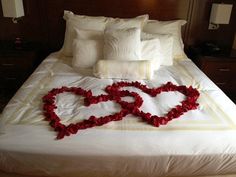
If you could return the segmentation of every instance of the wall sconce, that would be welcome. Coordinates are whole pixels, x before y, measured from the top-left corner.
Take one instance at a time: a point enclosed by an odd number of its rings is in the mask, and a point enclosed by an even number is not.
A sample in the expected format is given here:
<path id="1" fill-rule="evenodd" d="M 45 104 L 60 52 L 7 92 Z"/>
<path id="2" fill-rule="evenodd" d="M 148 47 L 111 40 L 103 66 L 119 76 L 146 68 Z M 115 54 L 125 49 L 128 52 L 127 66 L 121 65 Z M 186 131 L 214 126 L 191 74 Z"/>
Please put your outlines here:
<path id="1" fill-rule="evenodd" d="M 233 5 L 231 4 L 219 4 L 213 3 L 212 6 L 210 18 L 210 21 L 208 29 L 213 30 L 215 30 L 219 28 L 219 24 L 229 24 L 231 13 Z"/>
<path id="2" fill-rule="evenodd" d="M 22 0 L 1 0 L 2 5 L 3 15 L 5 17 L 11 17 L 13 22 L 13 23 L 17 23 L 18 22 L 18 18 L 24 16 L 24 9 Z"/>

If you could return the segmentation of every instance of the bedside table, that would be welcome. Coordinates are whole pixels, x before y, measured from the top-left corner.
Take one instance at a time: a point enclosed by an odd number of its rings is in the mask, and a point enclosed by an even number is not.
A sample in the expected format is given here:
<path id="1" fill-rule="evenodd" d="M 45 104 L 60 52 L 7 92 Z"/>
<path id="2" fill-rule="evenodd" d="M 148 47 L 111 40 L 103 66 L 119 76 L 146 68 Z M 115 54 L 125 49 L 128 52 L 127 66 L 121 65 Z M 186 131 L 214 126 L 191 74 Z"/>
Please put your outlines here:
<path id="1" fill-rule="evenodd" d="M 201 70 L 218 86 L 235 102 L 236 102 L 236 57 L 226 56 L 198 56 L 198 58 L 194 61 Z"/>
<path id="2" fill-rule="evenodd" d="M 35 45 L 30 44 L 29 47 L 24 46 L 22 49 L 15 49 L 14 47 L 14 43 L 9 41 L 5 42 L 2 41 L 0 46 L 0 96 L 1 94 L 0 101 L 0 112 L 9 100 L 14 94 L 17 90 L 29 76 L 35 68 L 39 58 L 38 56 L 39 50 L 39 48 Z"/>
<path id="3" fill-rule="evenodd" d="M 227 92 L 234 91 L 236 91 L 236 58 L 223 57 L 203 56 L 201 57 L 200 58 L 200 69 L 210 78 L 223 90 Z"/>

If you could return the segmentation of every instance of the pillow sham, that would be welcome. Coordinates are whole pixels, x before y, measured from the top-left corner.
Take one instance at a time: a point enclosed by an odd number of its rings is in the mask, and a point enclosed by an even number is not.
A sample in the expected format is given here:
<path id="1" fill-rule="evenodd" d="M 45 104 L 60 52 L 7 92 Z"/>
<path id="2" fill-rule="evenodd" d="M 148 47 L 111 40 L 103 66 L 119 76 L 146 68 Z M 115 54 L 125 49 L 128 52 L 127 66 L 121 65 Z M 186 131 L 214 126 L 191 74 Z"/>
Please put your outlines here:
<path id="1" fill-rule="evenodd" d="M 119 29 L 136 28 L 141 28 L 141 30 L 146 23 L 147 23 L 149 17 L 150 16 L 146 14 L 144 15 L 138 16 L 135 18 L 129 18 L 125 19 L 119 18 L 108 18 L 108 23 L 106 25 L 107 30 L 108 28 Z"/>
<path id="2" fill-rule="evenodd" d="M 108 79 L 109 78 L 129 79 L 139 80 L 140 79 L 147 79 L 151 80 L 153 77 L 154 70 L 153 72 L 153 70 L 151 61 L 146 60 L 138 61 L 128 61 L 108 60 L 99 60 L 95 66 L 94 65 L 94 70 L 93 72 L 96 77 Z"/>
<path id="3" fill-rule="evenodd" d="M 75 26 L 79 26 L 80 29 L 99 30 L 101 31 L 104 30 L 107 22 L 108 22 L 108 18 L 103 16 L 91 16 L 81 15 L 77 15 L 70 11 L 65 10 L 64 13 L 64 17 L 63 15 L 64 20 L 68 21 L 69 20 L 74 23 Z"/>
<path id="4" fill-rule="evenodd" d="M 104 33 L 103 31 L 91 30 L 75 29 L 75 38 L 80 39 L 88 39 L 99 40 L 103 40 Z"/>
<path id="5" fill-rule="evenodd" d="M 181 28 L 186 22 L 185 20 L 181 20 L 165 21 L 149 20 L 145 26 L 144 27 L 143 31 L 149 33 L 156 34 L 169 34 L 173 35 L 174 42 L 173 46 L 173 55 L 174 59 L 181 59 L 186 57 L 186 56 L 183 50 L 184 46 L 182 38 L 181 29 Z"/>
<path id="6" fill-rule="evenodd" d="M 83 68 L 92 68 L 99 59 L 103 58 L 103 52 L 102 54 L 103 48 L 103 41 L 101 40 L 83 39 L 74 39 L 73 44 L 73 54 L 72 63 L 72 67 L 76 69 Z"/>
<path id="7" fill-rule="evenodd" d="M 103 38 L 103 31 L 87 30 L 75 29 L 76 37 L 73 41 L 73 46 L 72 44 L 73 51 L 72 66 L 75 68 L 92 68 L 93 66 L 97 61 L 99 59 L 103 58 L 103 47 L 104 43 Z"/>
<path id="8" fill-rule="evenodd" d="M 161 41 L 157 38 L 152 38 L 154 39 L 146 39 L 141 41 L 142 51 L 141 49 L 142 60 L 150 60 L 152 62 L 154 69 L 154 70 L 158 70 L 161 62 L 162 60 L 163 62 L 164 58 L 161 47 L 160 42 Z"/>
<path id="9" fill-rule="evenodd" d="M 109 29 L 105 30 L 104 35 L 104 50 L 103 48 L 104 59 L 113 60 L 140 60 L 141 58 L 141 42 L 140 38 L 141 34 L 141 30 L 137 28 L 130 28 L 128 29 Z"/>
<path id="10" fill-rule="evenodd" d="M 161 65 L 172 65 L 173 63 L 173 42 L 174 40 L 172 35 L 164 34 L 151 34 L 142 32 L 141 37 L 142 42 L 145 41 L 155 39 L 159 39 L 160 43 L 160 48 L 161 52 L 158 52 L 161 54 L 158 54 L 161 59 L 160 64 Z M 145 52 L 143 51 L 142 51 L 143 53 Z"/>
<path id="11" fill-rule="evenodd" d="M 65 32 L 64 43 L 61 52 L 66 56 L 72 56 L 72 44 L 76 34 L 75 33 L 75 29 L 94 30 L 100 31 L 104 31 L 106 24 L 108 21 L 106 17 L 97 17 L 89 16 L 75 15 L 73 12 L 69 11 L 64 11 L 64 15 L 63 17 L 66 21 L 66 28 Z"/>

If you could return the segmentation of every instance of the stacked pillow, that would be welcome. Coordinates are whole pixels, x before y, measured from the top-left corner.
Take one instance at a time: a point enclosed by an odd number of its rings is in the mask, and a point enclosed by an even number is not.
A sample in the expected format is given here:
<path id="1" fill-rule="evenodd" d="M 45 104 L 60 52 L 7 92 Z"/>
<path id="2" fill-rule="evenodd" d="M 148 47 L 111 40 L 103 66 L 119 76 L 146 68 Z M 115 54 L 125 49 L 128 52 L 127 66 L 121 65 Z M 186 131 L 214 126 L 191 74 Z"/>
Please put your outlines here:
<path id="1" fill-rule="evenodd" d="M 106 29 L 104 33 L 104 46 L 103 51 L 104 59 L 113 60 L 126 60 L 124 61 L 131 60 L 141 60 L 141 42 L 140 40 L 141 32 L 140 28 L 128 28 L 126 29 Z"/>
<path id="2" fill-rule="evenodd" d="M 73 52 L 72 66 L 76 68 L 91 68 L 95 65 L 98 60 L 103 58 L 103 47 L 104 43 L 103 36 L 103 31 L 88 30 L 84 30 L 76 29 L 75 31 L 76 37 L 73 42 L 72 46 Z"/>
<path id="3" fill-rule="evenodd" d="M 144 27 L 143 31 L 147 33 L 156 34 L 171 34 L 173 37 L 173 58 L 175 59 L 179 59 L 186 58 L 186 56 L 183 50 L 184 46 L 182 38 L 181 29 L 182 26 L 186 24 L 186 21 L 184 20 L 165 21 L 150 20 L 149 20 L 145 26 Z"/>
<path id="4" fill-rule="evenodd" d="M 109 20 L 105 17 L 96 17 L 88 16 L 76 15 L 73 13 L 69 11 L 64 11 L 64 15 L 63 17 L 66 21 L 66 26 L 64 42 L 62 49 L 62 53 L 66 56 L 72 56 L 72 44 L 74 39 L 76 38 L 75 29 L 93 30 L 100 31 L 104 31 L 106 24 L 108 21 Z"/>
<path id="5" fill-rule="evenodd" d="M 153 71 L 158 69 L 160 65 L 173 65 L 173 59 L 178 59 L 186 57 L 183 51 L 183 43 L 181 35 L 181 26 L 185 24 L 187 21 L 180 20 L 163 22 L 155 20 L 148 20 L 148 15 L 144 15 L 134 18 L 126 19 L 102 17 L 103 16 L 97 17 L 76 15 L 69 11 L 64 11 L 64 18 L 66 21 L 66 27 L 64 43 L 61 50 L 64 55 L 73 57 L 72 62 L 72 66 L 77 69 L 84 68 L 94 68 L 94 73 L 97 77 L 104 78 L 142 79 L 151 79 Z M 135 68 L 139 68 L 140 73 L 134 72 L 130 72 L 131 69 L 135 70 Z M 105 66 L 108 68 L 104 70 Z M 105 74 L 101 72 L 106 72 Z"/>
<path id="6" fill-rule="evenodd" d="M 174 39 L 172 35 L 170 34 L 152 34 L 143 32 L 141 35 L 142 44 L 143 44 L 142 50 L 142 54 L 143 58 L 152 59 L 156 60 L 156 59 L 160 60 L 160 64 L 163 65 L 172 65 L 173 63 L 173 45 Z M 157 45 L 158 41 L 157 43 L 158 40 L 160 45 Z M 145 48 L 145 43 L 148 46 L 146 47 Z"/>

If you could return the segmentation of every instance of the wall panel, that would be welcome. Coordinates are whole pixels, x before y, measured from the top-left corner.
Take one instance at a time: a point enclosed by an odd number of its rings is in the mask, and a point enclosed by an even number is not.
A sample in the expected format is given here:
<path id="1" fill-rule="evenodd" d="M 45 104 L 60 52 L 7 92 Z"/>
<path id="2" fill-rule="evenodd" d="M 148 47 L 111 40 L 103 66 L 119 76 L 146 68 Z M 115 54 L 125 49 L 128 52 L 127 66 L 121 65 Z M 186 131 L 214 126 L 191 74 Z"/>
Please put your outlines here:
<path id="1" fill-rule="evenodd" d="M 223 46 L 230 47 L 232 46 L 234 34 L 236 30 L 236 2 L 233 0 L 159 0 L 115 0 L 116 1 L 108 0 L 24 0 L 25 15 L 18 24 L 13 24 L 9 18 L 2 17 L 1 3 L 0 6 L 0 40 L 12 40 L 18 36 L 22 37 L 27 40 L 40 42 L 45 49 L 50 51 L 59 49 L 63 43 L 65 27 L 65 23 L 62 17 L 64 9 L 71 10 L 78 14 L 93 15 L 100 15 L 116 17 L 131 17 L 143 14 L 148 13 L 152 19 L 166 20 L 179 19 L 186 19 L 188 22 L 183 31 L 184 42 L 189 45 L 206 41 L 214 41 L 219 43 Z M 213 31 L 208 30 L 208 26 L 211 6 L 212 2 L 220 2 L 235 4 L 234 5 L 230 25 L 221 25 L 219 30 Z"/>
<path id="2" fill-rule="evenodd" d="M 199 43 L 206 41 L 211 41 L 215 42 L 222 47 L 231 48 L 232 44 L 233 44 L 234 34 L 236 30 L 236 1 L 234 0 L 195 0 L 194 2 L 194 6 L 190 30 L 189 35 L 188 43 L 190 44 L 194 44 Z M 220 25 L 220 28 L 217 30 L 208 30 L 211 8 L 212 3 L 220 3 L 222 2 L 232 4 L 233 4 L 232 14 L 231 15 L 230 24 L 226 25 Z"/>

